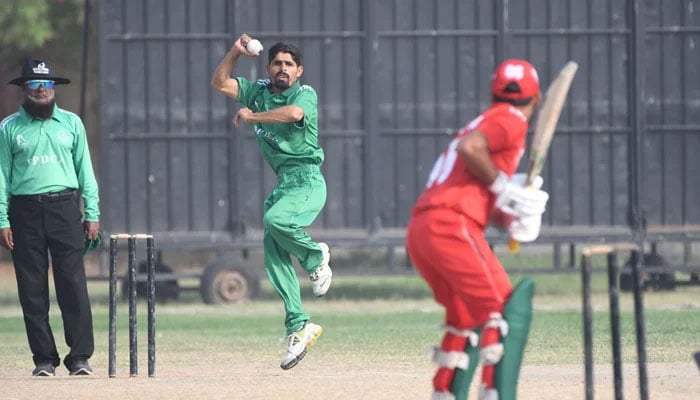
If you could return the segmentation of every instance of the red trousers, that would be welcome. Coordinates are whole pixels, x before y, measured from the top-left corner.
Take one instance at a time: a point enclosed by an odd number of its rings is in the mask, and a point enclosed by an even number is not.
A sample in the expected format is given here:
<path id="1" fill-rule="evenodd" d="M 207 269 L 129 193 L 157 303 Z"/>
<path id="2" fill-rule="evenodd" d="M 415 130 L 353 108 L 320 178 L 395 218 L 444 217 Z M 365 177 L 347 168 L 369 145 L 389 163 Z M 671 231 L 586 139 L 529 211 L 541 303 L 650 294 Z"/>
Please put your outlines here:
<path id="1" fill-rule="evenodd" d="M 408 252 L 414 265 L 431 288 L 436 301 L 445 307 L 446 313 L 446 324 L 455 328 L 472 330 L 483 326 L 492 312 L 503 313 L 504 305 L 512 291 L 512 286 L 505 270 L 491 249 L 484 236 L 483 228 L 463 215 L 451 210 L 437 209 L 424 211 L 414 216 L 408 224 L 407 237 Z"/>

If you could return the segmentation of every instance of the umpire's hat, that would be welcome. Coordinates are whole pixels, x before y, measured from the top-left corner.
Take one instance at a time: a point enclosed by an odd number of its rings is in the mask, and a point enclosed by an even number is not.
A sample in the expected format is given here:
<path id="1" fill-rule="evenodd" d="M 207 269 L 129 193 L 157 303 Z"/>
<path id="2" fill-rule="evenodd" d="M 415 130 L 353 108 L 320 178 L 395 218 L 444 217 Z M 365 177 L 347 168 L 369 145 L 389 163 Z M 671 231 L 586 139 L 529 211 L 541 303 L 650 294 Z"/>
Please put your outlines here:
<path id="1" fill-rule="evenodd" d="M 27 81 L 39 79 L 44 80 L 50 80 L 54 81 L 56 85 L 70 83 L 70 80 L 66 78 L 54 76 L 52 68 L 43 60 L 30 59 L 25 61 L 22 68 L 21 76 L 18 77 L 7 83 L 10 84 L 21 86 Z"/>

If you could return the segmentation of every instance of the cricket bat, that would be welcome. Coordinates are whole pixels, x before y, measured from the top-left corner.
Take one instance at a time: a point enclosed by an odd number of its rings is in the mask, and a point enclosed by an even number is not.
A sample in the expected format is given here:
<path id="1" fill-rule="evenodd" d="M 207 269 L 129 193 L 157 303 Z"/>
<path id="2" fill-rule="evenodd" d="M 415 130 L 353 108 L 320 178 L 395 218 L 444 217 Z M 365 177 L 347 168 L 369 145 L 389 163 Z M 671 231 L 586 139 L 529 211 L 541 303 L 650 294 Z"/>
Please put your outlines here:
<path id="1" fill-rule="evenodd" d="M 539 175 L 543 167 L 547 152 L 552 140 L 559 117 L 570 87 L 579 65 L 573 61 L 569 61 L 562 69 L 550 85 L 545 94 L 544 101 L 539 111 L 534 131 L 527 168 L 525 187 L 530 186 L 535 178 Z M 511 238 L 509 242 L 509 248 L 512 253 L 517 252 L 520 245 L 517 241 Z"/>

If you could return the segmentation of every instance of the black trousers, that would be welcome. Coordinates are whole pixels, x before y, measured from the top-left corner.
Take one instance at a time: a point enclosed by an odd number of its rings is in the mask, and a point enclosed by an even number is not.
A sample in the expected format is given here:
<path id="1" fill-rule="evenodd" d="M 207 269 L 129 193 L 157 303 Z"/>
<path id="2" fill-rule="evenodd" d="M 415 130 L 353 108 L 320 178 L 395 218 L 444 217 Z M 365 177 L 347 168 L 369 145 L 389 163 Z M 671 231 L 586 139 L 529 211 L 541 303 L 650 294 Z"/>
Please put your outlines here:
<path id="1" fill-rule="evenodd" d="M 91 358 L 94 350 L 94 339 L 91 307 L 87 287 L 83 257 L 85 241 L 78 192 L 72 191 L 59 196 L 13 196 L 10 201 L 9 217 L 13 234 L 14 246 L 12 253 L 16 275 L 20 302 L 22 307 L 28 340 L 35 364 L 52 363 L 55 367 L 61 363 L 49 321 L 49 294 L 48 273 L 50 252 L 56 296 L 63 320 L 65 341 L 70 350 L 63 363 L 69 368 L 74 360 Z"/>

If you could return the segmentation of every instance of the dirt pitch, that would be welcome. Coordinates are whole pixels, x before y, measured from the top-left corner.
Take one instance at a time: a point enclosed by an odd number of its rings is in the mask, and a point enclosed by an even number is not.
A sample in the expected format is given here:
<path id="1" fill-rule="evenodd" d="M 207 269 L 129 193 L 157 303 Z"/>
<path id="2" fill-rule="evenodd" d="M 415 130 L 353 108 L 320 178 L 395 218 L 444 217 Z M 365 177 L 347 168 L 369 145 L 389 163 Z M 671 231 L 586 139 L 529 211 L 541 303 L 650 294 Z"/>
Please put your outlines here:
<path id="1" fill-rule="evenodd" d="M 332 400 L 428 399 L 430 395 L 430 380 L 433 370 L 432 365 L 389 364 L 378 362 L 363 364 L 348 364 L 338 360 L 325 359 L 322 354 L 310 354 L 308 359 L 291 371 L 281 371 L 273 358 L 251 362 L 232 361 L 209 364 L 206 360 L 177 367 L 167 365 L 159 366 L 155 378 L 142 377 L 128 378 L 125 367 L 117 378 L 107 378 L 105 370 L 96 369 L 95 377 L 70 377 L 64 369 L 58 369 L 56 377 L 42 378 L 31 378 L 28 371 L 10 371 L 0 366 L 0 397 L 7 400 L 23 400 L 47 398 L 56 399 L 175 399 L 199 400 L 230 399 L 263 400 L 275 399 Z M 518 393 L 520 400 L 563 400 L 584 398 L 583 367 L 568 365 L 524 366 Z M 689 400 L 698 398 L 700 391 L 700 375 L 695 365 L 689 363 L 649 364 L 651 399 Z M 613 399 L 611 369 L 597 365 L 595 373 L 595 393 L 597 399 Z M 625 399 L 639 399 L 635 365 L 627 363 L 624 367 Z"/>

